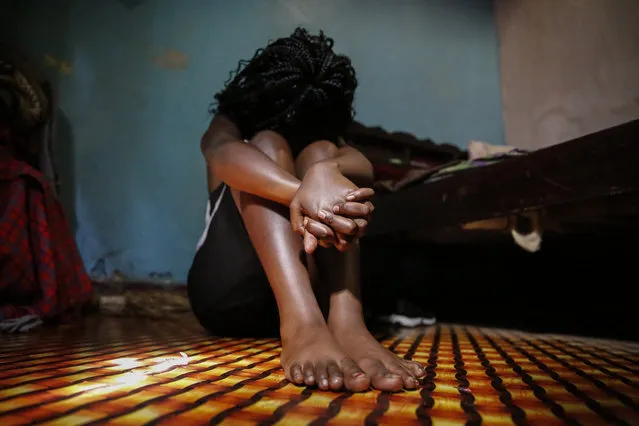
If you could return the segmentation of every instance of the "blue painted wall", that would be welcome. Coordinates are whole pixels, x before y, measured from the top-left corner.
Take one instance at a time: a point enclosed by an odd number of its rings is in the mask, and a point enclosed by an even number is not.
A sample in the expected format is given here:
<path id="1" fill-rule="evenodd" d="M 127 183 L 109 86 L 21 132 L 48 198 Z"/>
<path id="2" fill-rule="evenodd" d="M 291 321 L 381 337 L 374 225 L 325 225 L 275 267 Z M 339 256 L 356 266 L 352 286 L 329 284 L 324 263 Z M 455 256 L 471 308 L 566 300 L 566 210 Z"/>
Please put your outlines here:
<path id="1" fill-rule="evenodd" d="M 207 106 L 238 60 L 248 58 L 269 39 L 289 34 L 297 24 L 312 30 L 323 29 L 336 40 L 336 49 L 351 56 L 361 81 L 357 97 L 357 118 L 362 122 L 465 146 L 469 138 L 503 143 L 499 84 L 497 35 L 490 0 L 256 0 L 231 1 L 191 0 L 178 3 L 173 0 L 61 0 L 55 1 L 5 0 L 2 15 L 3 40 L 13 43 L 47 71 L 59 87 L 61 132 L 58 150 L 67 208 L 76 226 L 77 241 L 88 268 L 98 275 L 118 269 L 131 277 L 143 277 L 153 273 L 169 273 L 176 280 L 184 280 L 202 227 L 206 193 L 204 164 L 199 149 L 199 139 L 208 122 Z"/>

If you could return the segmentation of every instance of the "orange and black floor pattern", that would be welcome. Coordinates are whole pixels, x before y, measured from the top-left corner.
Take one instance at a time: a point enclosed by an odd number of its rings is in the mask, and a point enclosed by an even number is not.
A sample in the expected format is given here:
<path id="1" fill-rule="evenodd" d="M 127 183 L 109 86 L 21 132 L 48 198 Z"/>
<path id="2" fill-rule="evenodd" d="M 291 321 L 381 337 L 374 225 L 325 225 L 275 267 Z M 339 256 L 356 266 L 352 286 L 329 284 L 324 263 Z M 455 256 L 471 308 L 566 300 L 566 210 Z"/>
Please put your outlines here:
<path id="1" fill-rule="evenodd" d="M 194 324 L 102 319 L 79 326 L 16 336 L 0 336 L 0 426 L 35 424 L 59 425 L 112 424 L 118 425 L 275 424 L 338 424 L 437 425 L 470 424 L 506 425 L 603 424 L 639 424 L 639 344 L 451 325 L 442 325 L 421 330 L 401 331 L 381 337 L 383 343 L 400 356 L 418 361 L 428 366 L 422 389 L 393 394 L 372 391 L 358 394 L 326 392 L 287 384 L 279 365 L 280 344 L 274 339 L 229 339 L 208 337 Z"/>

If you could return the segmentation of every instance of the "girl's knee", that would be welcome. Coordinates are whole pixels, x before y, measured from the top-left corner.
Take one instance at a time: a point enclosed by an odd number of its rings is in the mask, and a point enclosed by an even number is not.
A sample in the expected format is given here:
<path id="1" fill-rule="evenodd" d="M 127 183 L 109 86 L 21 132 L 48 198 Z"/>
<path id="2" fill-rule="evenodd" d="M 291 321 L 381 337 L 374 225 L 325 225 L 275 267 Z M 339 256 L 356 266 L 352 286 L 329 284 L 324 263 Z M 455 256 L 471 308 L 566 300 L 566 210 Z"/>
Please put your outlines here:
<path id="1" fill-rule="evenodd" d="M 338 149 L 338 148 L 334 143 L 327 140 L 319 140 L 308 145 L 302 152 L 306 152 L 308 156 L 319 157 L 325 159 L 334 157 Z"/>
<path id="2" fill-rule="evenodd" d="M 312 143 L 305 148 L 295 160 L 295 168 L 298 174 L 298 176 L 303 177 L 308 170 L 313 164 L 333 158 L 336 156 L 338 149 L 334 143 L 326 140 L 321 140 Z"/>
<path id="3" fill-rule="evenodd" d="M 274 158 L 283 153 L 285 153 L 292 157 L 291 150 L 289 145 L 285 138 L 278 133 L 273 131 L 261 131 L 254 136 L 249 143 L 263 152 L 270 157 Z"/>
<path id="4" fill-rule="evenodd" d="M 279 166 L 290 173 L 294 173 L 294 159 L 289 145 L 285 138 L 276 132 L 272 131 L 261 131 L 254 136 L 249 143 L 265 154 Z"/>

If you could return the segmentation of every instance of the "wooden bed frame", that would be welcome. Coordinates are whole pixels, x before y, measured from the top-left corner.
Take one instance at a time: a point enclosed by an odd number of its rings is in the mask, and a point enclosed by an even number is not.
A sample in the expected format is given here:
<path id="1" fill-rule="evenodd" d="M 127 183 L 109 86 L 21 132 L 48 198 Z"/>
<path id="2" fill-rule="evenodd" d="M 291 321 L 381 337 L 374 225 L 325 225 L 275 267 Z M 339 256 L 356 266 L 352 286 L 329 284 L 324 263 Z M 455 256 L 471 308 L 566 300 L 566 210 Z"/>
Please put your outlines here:
<path id="1" fill-rule="evenodd" d="M 460 171 L 438 180 L 423 180 L 395 192 L 378 193 L 374 217 L 362 242 L 362 287 L 368 309 L 385 313 L 391 300 L 399 294 L 426 311 L 436 313 L 439 322 L 489 324 L 503 328 L 524 328 L 545 333 L 586 334 L 636 340 L 636 302 L 627 277 L 636 273 L 635 249 L 639 236 L 639 120 L 631 122 L 531 153 L 506 159 L 491 165 Z M 516 242 L 509 228 L 514 218 L 521 232 L 527 235 L 526 220 L 517 220 L 527 212 L 540 219 L 539 249 L 532 253 Z M 377 128 L 376 144 L 388 146 L 393 144 L 394 134 L 387 132 L 385 138 Z M 358 144 L 366 146 L 368 139 L 361 137 Z M 440 160 L 463 158 L 463 153 Z M 418 154 L 428 158 L 428 151 Z"/>
<path id="2" fill-rule="evenodd" d="M 618 200 L 630 200 L 631 210 L 639 213 L 639 119 L 525 155 L 508 159 L 492 165 L 460 171 L 448 177 L 431 182 L 426 181 L 396 192 L 381 195 L 375 200 L 376 209 L 375 216 L 368 230 L 367 237 L 374 237 L 410 233 L 416 230 L 422 232 L 458 226 L 464 223 L 493 218 L 509 216 L 535 210 L 555 209 L 591 201 L 600 204 L 619 204 Z M 452 159 L 456 154 L 447 145 L 442 151 Z M 392 143 L 394 134 L 386 133 L 387 141 Z M 377 139 L 384 139 L 376 127 Z M 627 211 L 628 203 L 624 201 Z"/>

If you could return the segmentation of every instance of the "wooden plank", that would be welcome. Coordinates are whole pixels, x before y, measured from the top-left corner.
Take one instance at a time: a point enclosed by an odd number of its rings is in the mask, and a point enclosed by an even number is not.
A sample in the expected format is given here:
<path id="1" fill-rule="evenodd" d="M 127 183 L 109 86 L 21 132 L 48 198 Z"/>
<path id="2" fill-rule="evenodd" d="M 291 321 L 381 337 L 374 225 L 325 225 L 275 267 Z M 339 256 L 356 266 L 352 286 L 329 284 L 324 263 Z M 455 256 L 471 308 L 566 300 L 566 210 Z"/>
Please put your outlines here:
<path id="1" fill-rule="evenodd" d="M 450 177 L 434 182 L 422 184 L 391 194 L 377 197 L 375 216 L 367 232 L 367 236 L 374 236 L 447 226 L 555 205 L 639 191 L 639 119 L 588 135 L 523 156 L 514 158 L 489 166 L 462 171 Z"/>

